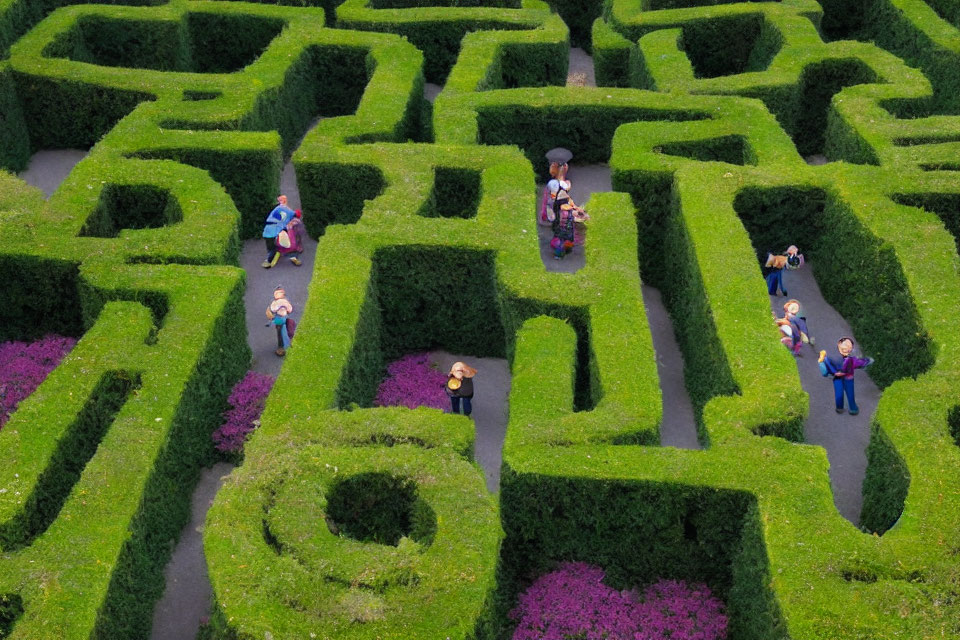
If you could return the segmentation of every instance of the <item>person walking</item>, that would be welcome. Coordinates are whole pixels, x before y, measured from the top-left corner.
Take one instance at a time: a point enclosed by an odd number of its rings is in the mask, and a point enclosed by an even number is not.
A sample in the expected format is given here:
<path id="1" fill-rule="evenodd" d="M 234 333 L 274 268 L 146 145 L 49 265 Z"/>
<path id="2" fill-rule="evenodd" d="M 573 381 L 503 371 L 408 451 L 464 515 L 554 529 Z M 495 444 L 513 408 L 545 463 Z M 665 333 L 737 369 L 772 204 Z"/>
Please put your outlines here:
<path id="1" fill-rule="evenodd" d="M 261 266 L 264 268 L 271 268 L 277 263 L 280 255 L 277 250 L 277 237 L 294 216 L 294 212 L 286 205 L 288 201 L 286 195 L 280 195 L 277 199 L 278 204 L 267 216 L 262 236 L 264 238 L 267 251 L 267 256 Z"/>
<path id="2" fill-rule="evenodd" d="M 799 254 L 797 246 L 791 245 L 787 250 L 786 255 L 780 255 L 768 254 L 766 262 L 764 266 L 766 270 L 765 277 L 769 295 L 776 295 L 778 289 L 785 298 L 788 294 L 783 280 L 784 270 L 792 270 L 799 269 L 804 263 L 804 259 L 803 255 Z"/>
<path id="3" fill-rule="evenodd" d="M 294 212 L 294 216 L 287 224 L 284 232 L 278 235 L 278 241 L 277 252 L 281 255 L 288 257 L 291 263 L 297 266 L 301 266 L 302 262 L 300 258 L 303 252 L 304 225 L 302 219 L 302 211 L 298 209 Z M 282 238 L 285 231 L 287 242 L 288 247 L 283 246 Z"/>
<path id="4" fill-rule="evenodd" d="M 844 413 L 844 393 L 846 396 L 850 415 L 855 416 L 860 412 L 855 400 L 854 379 L 855 369 L 868 367 L 875 361 L 871 358 L 859 358 L 852 355 L 854 344 L 852 338 L 842 337 L 837 344 L 841 359 L 826 358 L 826 351 L 820 351 L 819 366 L 821 375 L 825 377 L 832 376 L 835 392 L 835 407 L 837 413 Z"/>
<path id="5" fill-rule="evenodd" d="M 290 345 L 291 339 L 288 324 L 293 324 L 293 320 L 289 316 L 293 311 L 293 306 L 286 298 L 286 293 L 281 284 L 275 288 L 273 296 L 274 298 L 266 310 L 266 315 L 271 324 L 276 327 L 278 347 L 275 352 L 277 356 L 284 356 Z"/>
<path id="6" fill-rule="evenodd" d="M 469 417 L 472 412 L 472 399 L 474 395 L 473 378 L 478 371 L 462 362 L 455 362 L 452 366 L 445 387 L 445 391 L 451 400 L 452 412 L 456 414 L 460 412 L 461 402 L 463 406 L 463 415 Z"/>

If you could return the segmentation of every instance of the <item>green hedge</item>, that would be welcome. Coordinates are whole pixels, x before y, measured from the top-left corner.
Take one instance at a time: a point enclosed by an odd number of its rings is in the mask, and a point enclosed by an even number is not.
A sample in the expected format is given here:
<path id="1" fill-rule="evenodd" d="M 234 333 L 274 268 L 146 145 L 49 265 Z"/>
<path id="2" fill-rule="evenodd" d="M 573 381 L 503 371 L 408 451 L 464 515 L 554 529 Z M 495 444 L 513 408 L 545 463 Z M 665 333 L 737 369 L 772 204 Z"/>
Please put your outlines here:
<path id="1" fill-rule="evenodd" d="M 545 6 L 392 8 L 351 0 L 339 9 L 341 23 L 391 34 L 324 29 L 319 8 L 178 1 L 162 7 L 77 7 L 55 13 L 11 48 L 12 87 L 24 102 L 51 99 L 65 110 L 52 125 L 27 121 L 32 139 L 98 144 L 47 203 L 5 174 L 0 183 L 0 270 L 9 275 L 4 318 L 10 336 L 27 337 L 52 326 L 82 337 L 76 349 L 0 433 L 0 488 L 29 488 L 0 494 L 7 554 L 0 563 L 0 629 L 16 638 L 146 637 L 169 546 L 186 517 L 187 497 L 230 385 L 246 368 L 240 274 L 234 268 L 241 236 L 255 236 L 276 194 L 280 164 L 292 149 L 311 233 L 323 234 L 300 328 L 242 465 L 218 497 L 206 526 L 205 545 L 216 604 L 209 635 L 220 637 L 507 637 L 504 615 L 525 581 L 563 559 L 601 563 L 616 587 L 630 588 L 662 576 L 708 581 L 727 600 L 731 638 L 945 637 L 955 633 L 957 565 L 947 542 L 959 535 L 957 495 L 956 394 L 960 368 L 952 310 L 960 296 L 954 203 L 955 119 L 928 116 L 944 86 L 866 42 L 823 42 L 818 29 L 824 11 L 810 0 L 712 5 L 614 0 L 593 29 L 603 83 L 654 89 L 543 87 L 563 83 L 568 30 Z M 834 507 L 825 451 L 799 442 L 808 408 L 792 359 L 777 341 L 757 255 L 799 241 L 826 296 L 850 321 L 885 393 L 873 419 L 861 526 L 882 536 L 859 533 Z M 368 409 L 386 361 L 407 350 L 437 348 L 508 357 L 513 374 L 499 513 L 471 456 L 474 426 L 467 419 L 430 410 Z M 616 193 L 592 196 L 585 268 L 571 275 L 543 269 L 532 212 L 546 148 L 573 148 L 579 161 L 611 163 Z M 641 277 L 662 289 L 681 349 L 704 451 L 657 447 L 662 410 L 653 347 L 640 294 Z M 85 466 L 49 474 L 50 462 L 90 456 L 90 442 L 76 443 L 97 407 L 97 385 L 119 372 L 138 382 Z M 166 25 L 156 51 L 112 49 L 89 25 Z M 273 37 L 254 64 L 230 75 L 92 66 L 43 54 L 201 70 L 232 69 L 250 60 Z M 332 495 L 376 503 L 375 488 L 388 488 L 405 508 L 343 515 Z M 423 77 L 441 78 L 456 58 L 430 127 L 421 121 Z M 186 43 L 204 36 L 217 41 L 217 62 L 203 68 Z M 86 121 L 77 99 L 102 97 L 101 121 Z M 255 33 L 248 48 L 216 36 L 246 25 Z M 805 166 L 799 154 L 822 150 L 837 163 L 819 168 Z M 416 27 L 425 55 L 397 36 Z M 390 544 L 352 540 L 358 530 Z M 297 144 L 317 114 L 327 117 Z"/>
<path id="2" fill-rule="evenodd" d="M 23 113 L 16 93 L 12 77 L 8 71 L 6 65 L 0 65 L 0 137 L 4 139 L 4 144 L 0 146 L 0 168 L 12 171 L 17 171 L 25 169 L 29 163 L 30 149 L 30 144 Z"/>
<path id="3" fill-rule="evenodd" d="M 395 37 L 324 29 L 319 10 L 243 5 L 174 5 L 156 8 L 106 7 L 75 7 L 55 13 L 13 47 L 10 64 L 15 71 L 33 147 L 90 146 L 109 130 L 99 149 L 125 157 L 171 159 L 208 170 L 215 180 L 225 185 L 243 215 L 241 237 L 257 237 L 278 190 L 282 154 L 290 153 L 317 116 L 345 116 L 368 135 L 400 140 L 419 133 L 423 101 L 420 53 Z M 153 47 L 105 49 L 111 41 L 95 45 L 104 62 L 140 65 L 142 69 L 90 66 L 68 59 L 44 56 L 57 54 L 58 43 L 96 21 L 147 28 L 153 24 L 169 24 L 166 58 Z M 189 61 L 189 67 L 202 72 L 233 68 L 257 58 L 253 64 L 233 74 L 160 72 L 165 59 Z M 255 46 L 241 45 L 231 35 L 236 28 L 256 34 Z M 219 98 L 181 101 L 182 97 L 211 95 L 209 90 L 218 89 Z M 211 55 L 224 61 L 220 67 L 210 65 Z M 382 127 L 383 134 L 371 132 L 371 121 Z M 115 124 L 139 105 L 139 109 L 119 125 Z M 160 100 L 160 104 L 143 104 L 143 100 Z M 97 42 L 95 32 L 87 38 Z"/>
<path id="4" fill-rule="evenodd" d="M 347 448 L 329 448 L 303 442 L 295 450 L 274 459 L 267 451 L 248 449 L 244 473 L 251 464 L 274 473 L 243 474 L 222 489 L 209 516 L 204 549 L 216 568 L 211 576 L 217 598 L 226 608 L 218 610 L 215 637 L 260 638 L 267 632 L 278 637 L 296 637 L 319 631 L 327 637 L 371 638 L 470 637 L 477 617 L 493 590 L 496 553 L 501 535 L 494 501 L 485 492 L 478 468 L 453 453 L 406 444 Z M 396 532 L 397 544 L 381 544 L 352 537 L 366 526 Z M 339 508 L 340 496 L 351 483 L 363 508 L 354 503 L 345 511 Z M 411 502 L 407 507 L 393 488 L 385 495 L 375 492 L 395 483 L 405 483 Z M 411 411 L 406 423 L 436 421 L 432 413 Z M 377 497 L 392 499 L 392 513 L 372 509 Z M 241 567 L 228 561 L 229 554 L 245 558 Z M 276 576 L 265 584 L 262 580 L 267 574 Z M 280 593 L 285 606 L 277 607 Z M 468 422 L 460 418 L 448 422 Z"/>
<path id="5" fill-rule="evenodd" d="M 546 3 L 536 0 L 524 0 L 521 8 L 498 8 L 485 1 L 481 7 L 460 5 L 455 8 L 434 5 L 405 8 L 382 8 L 369 0 L 347 0 L 337 7 L 337 27 L 393 33 L 403 36 L 424 53 L 425 61 L 424 73 L 427 81 L 442 84 L 456 61 L 462 40 L 466 34 L 478 31 L 501 30 L 530 30 L 542 27 L 550 15 Z"/>
<path id="6" fill-rule="evenodd" d="M 227 392 L 245 370 L 250 355 L 243 339 L 242 277 L 233 269 L 203 267 L 135 266 L 91 262 L 82 269 L 84 305 L 94 313 L 93 323 L 66 360 L 16 412 L 0 437 L 0 457 L 11 458 L 0 482 L 5 487 L 18 486 L 18 494 L 5 491 L 2 510 L 5 555 L 0 591 L 21 596 L 24 614 L 14 626 L 10 638 L 148 637 L 152 606 L 164 587 L 162 573 L 170 552 L 169 539 L 176 537 L 188 516 L 190 493 L 200 465 L 213 459 L 209 433 L 218 422 Z M 168 305 L 157 330 L 149 310 L 136 303 L 109 300 L 150 299 L 150 291 L 165 298 Z M 204 297 L 210 314 L 197 313 L 197 295 Z M 52 592 L 43 587 L 48 578 L 66 587 Z M 31 568 L 42 565 L 46 578 L 39 580 Z"/>

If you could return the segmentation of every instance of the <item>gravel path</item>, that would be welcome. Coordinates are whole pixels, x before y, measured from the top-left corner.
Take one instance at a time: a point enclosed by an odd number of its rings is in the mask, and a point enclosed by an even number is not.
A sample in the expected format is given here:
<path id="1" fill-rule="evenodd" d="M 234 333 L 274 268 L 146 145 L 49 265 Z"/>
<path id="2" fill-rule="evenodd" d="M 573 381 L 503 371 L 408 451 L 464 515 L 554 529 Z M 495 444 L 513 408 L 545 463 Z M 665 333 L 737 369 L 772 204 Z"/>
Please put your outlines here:
<path id="1" fill-rule="evenodd" d="M 247 275 L 245 301 L 248 342 L 253 353 L 252 370 L 276 377 L 281 369 L 283 358 L 275 355 L 277 344 L 275 328 L 266 326 L 265 310 L 273 299 L 273 292 L 276 286 L 282 285 L 286 288 L 287 297 L 294 306 L 293 318 L 299 321 L 306 302 L 316 254 L 317 241 L 306 237 L 304 254 L 300 257 L 303 264 L 298 268 L 283 256 L 273 268 L 265 269 L 260 266 L 266 256 L 265 242 L 261 239 L 248 240 L 244 244 L 240 262 Z M 285 166 L 281 178 L 281 190 L 288 198 L 288 205 L 295 210 L 301 207 L 300 197 L 292 164 L 288 162 Z M 270 211 L 265 210 L 264 219 Z M 306 210 L 303 217 L 310 216 Z"/>

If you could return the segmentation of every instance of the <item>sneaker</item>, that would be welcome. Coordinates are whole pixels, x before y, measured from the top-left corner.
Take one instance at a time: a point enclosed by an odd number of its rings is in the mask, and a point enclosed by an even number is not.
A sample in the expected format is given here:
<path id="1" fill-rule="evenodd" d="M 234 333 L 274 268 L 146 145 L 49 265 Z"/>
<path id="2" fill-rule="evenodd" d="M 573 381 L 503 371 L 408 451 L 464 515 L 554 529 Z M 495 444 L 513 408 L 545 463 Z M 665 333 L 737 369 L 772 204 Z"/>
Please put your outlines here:
<path id="1" fill-rule="evenodd" d="M 854 416 L 858 415 L 859 411 L 858 409 L 856 410 L 851 410 L 849 411 L 849 415 Z"/>
<path id="2" fill-rule="evenodd" d="M 269 268 L 272 266 L 270 261 L 266 260 L 264 260 L 261 265 L 264 268 Z"/>
<path id="3" fill-rule="evenodd" d="M 290 258 L 290 262 L 294 264 L 296 266 L 301 266 L 302 262 L 299 258 L 294 256 Z"/>
<path id="4" fill-rule="evenodd" d="M 275 352 L 277 356 L 284 356 L 286 352 L 284 348 L 278 348 Z"/>
<path id="5" fill-rule="evenodd" d="M 844 413 L 844 409 L 839 407 L 835 409 L 836 411 L 836 413 L 840 414 Z"/>
<path id="6" fill-rule="evenodd" d="M 280 258 L 280 256 L 279 252 L 275 252 L 273 259 L 270 262 L 270 267 L 275 266 L 278 262 Z"/>

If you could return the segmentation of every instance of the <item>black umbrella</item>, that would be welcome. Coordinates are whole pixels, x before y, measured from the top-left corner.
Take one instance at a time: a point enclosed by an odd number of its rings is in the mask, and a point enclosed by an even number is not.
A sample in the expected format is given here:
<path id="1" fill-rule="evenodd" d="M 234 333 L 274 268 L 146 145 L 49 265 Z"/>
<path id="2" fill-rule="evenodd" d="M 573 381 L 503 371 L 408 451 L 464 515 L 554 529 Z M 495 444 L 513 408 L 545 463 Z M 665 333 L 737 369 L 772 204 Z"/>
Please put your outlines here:
<path id="1" fill-rule="evenodd" d="M 569 149 L 558 147 L 547 151 L 545 155 L 548 162 L 567 163 L 573 158 L 573 154 Z"/>

